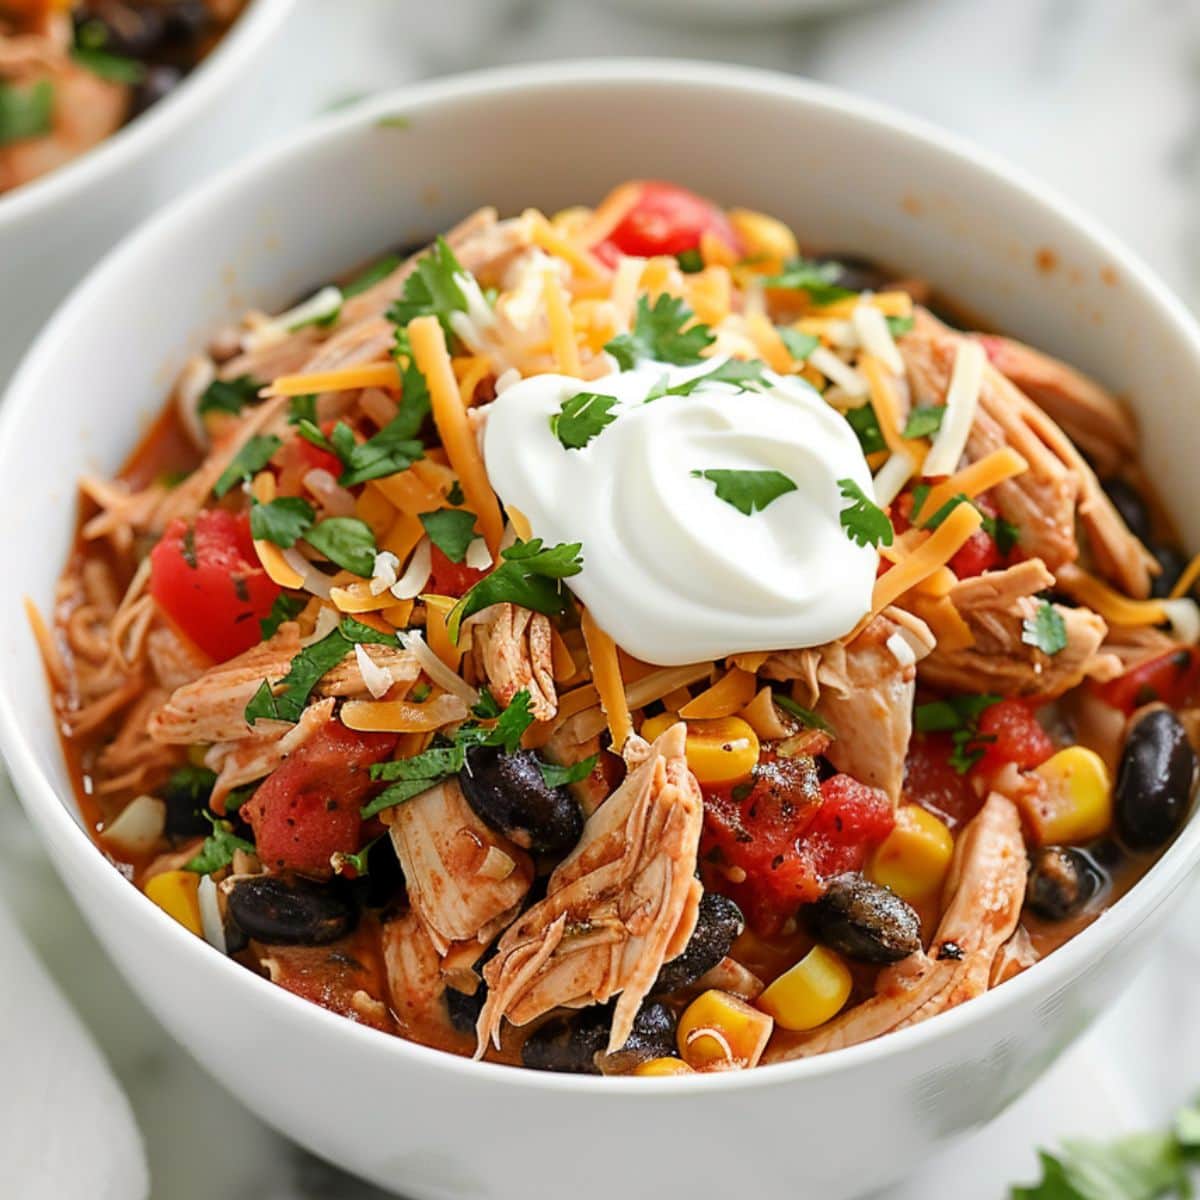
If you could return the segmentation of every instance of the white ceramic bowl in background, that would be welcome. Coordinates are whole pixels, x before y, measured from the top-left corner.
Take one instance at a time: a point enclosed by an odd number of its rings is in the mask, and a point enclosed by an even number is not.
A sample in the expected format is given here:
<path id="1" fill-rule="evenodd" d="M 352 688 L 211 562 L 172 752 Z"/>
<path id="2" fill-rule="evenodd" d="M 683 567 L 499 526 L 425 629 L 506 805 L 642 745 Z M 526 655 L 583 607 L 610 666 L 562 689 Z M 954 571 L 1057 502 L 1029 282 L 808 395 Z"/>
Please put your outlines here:
<path id="1" fill-rule="evenodd" d="M 780 76 L 698 64 L 603 62 L 504 71 L 414 87 L 328 121 L 228 173 L 156 218 L 103 263 L 58 313 L 30 353 L 0 410 L 0 534 L 9 566 L 0 582 L 0 742 L 30 815 L 82 911 L 123 972 L 168 1029 L 255 1111 L 313 1151 L 418 1200 L 569 1194 L 575 1199 L 752 1194 L 759 1200 L 841 1200 L 902 1174 L 946 1138 L 992 1117 L 1032 1082 L 1134 975 L 1176 889 L 1200 856 L 1200 822 L 1193 822 L 1127 898 L 1047 961 L 978 1000 L 897 1035 L 814 1060 L 719 1077 L 648 1080 L 557 1076 L 468 1062 L 354 1025 L 271 986 L 185 932 L 117 875 L 78 825 L 40 665 L 21 610 L 24 594 L 47 606 L 72 536 L 76 475 L 119 466 L 188 350 L 251 301 L 270 309 L 370 254 L 446 227 L 477 205 L 494 203 L 507 212 L 593 201 L 623 177 L 656 175 L 785 219 L 813 246 L 858 253 L 928 278 L 988 322 L 1064 356 L 1131 397 L 1143 425 L 1146 461 L 1191 545 L 1200 544 L 1200 426 L 1190 402 L 1200 371 L 1200 333 L 1163 287 L 1122 248 L 1038 186 L 942 135 L 853 99 Z"/>
<path id="2" fill-rule="evenodd" d="M 237 143 L 255 94 L 264 90 L 262 72 L 270 44 L 293 9 L 295 0 L 253 0 L 209 56 L 170 95 L 89 152 L 34 182 L 0 195 L 0 384 L 4 381 L 54 307 L 113 243 L 162 203 L 199 177 L 196 158 L 209 155 L 213 147 Z"/>

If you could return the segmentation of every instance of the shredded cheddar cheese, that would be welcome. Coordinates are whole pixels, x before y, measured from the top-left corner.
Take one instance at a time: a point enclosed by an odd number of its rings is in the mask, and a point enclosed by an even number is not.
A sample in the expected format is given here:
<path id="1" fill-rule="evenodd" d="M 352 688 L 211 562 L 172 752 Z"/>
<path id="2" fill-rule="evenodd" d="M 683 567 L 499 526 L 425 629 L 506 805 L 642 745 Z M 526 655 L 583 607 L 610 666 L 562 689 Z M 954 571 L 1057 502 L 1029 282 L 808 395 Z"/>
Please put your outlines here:
<path id="1" fill-rule="evenodd" d="M 715 683 L 679 709 L 679 716 L 686 720 L 719 718 L 734 715 L 751 702 L 757 690 L 757 680 L 753 673 L 735 667 L 731 669 Z"/>
<path id="2" fill-rule="evenodd" d="M 620 669 L 617 649 L 610 636 L 598 627 L 589 613 L 585 609 L 582 619 L 582 630 L 592 669 L 592 679 L 600 698 L 601 707 L 607 719 L 614 750 L 619 752 L 632 730 L 632 721 Z"/>
<path id="3" fill-rule="evenodd" d="M 361 390 L 372 387 L 399 390 L 401 385 L 399 370 L 394 362 L 374 362 L 323 372 L 279 376 L 260 393 L 263 397 L 294 396 L 331 392 Z"/>
<path id="4" fill-rule="evenodd" d="M 543 274 L 543 297 L 550 329 L 552 348 L 560 373 L 575 377 L 581 376 L 581 363 L 571 315 L 558 275 L 548 268 Z"/>
<path id="5" fill-rule="evenodd" d="M 1019 475 L 1028 469 L 1028 463 L 1016 450 L 1006 446 L 969 465 L 933 487 L 927 495 L 919 515 L 927 518 L 935 513 L 956 495 L 962 494 L 972 499 L 1000 483 Z"/>

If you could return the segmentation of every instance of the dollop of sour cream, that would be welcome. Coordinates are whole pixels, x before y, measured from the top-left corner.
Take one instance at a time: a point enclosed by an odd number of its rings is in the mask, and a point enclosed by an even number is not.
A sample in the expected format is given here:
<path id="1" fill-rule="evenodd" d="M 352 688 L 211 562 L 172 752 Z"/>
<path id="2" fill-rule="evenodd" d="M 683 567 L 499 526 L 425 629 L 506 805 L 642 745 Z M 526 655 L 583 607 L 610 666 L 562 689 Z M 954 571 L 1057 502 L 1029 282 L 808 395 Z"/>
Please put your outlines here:
<path id="1" fill-rule="evenodd" d="M 686 369 L 652 362 L 590 382 L 557 375 L 538 375 L 507 387 L 489 408 L 482 446 L 490 481 L 504 504 L 518 508 L 544 543 L 582 542 L 583 571 L 566 581 L 598 622 L 628 653 L 653 664 L 682 665 L 744 652 L 819 646 L 850 631 L 868 610 L 878 563 L 876 549 L 855 544 L 840 525 L 840 512 L 848 506 L 838 482 L 849 478 L 871 498 L 872 478 L 855 434 L 847 422 L 802 380 L 765 372 L 760 390 L 741 391 L 734 385 L 703 379 L 688 395 L 648 395 L 711 373 L 719 360 Z M 715 484 L 694 471 L 778 471 L 796 486 L 748 515 L 718 496 Z M 583 391 L 614 398 L 611 421 L 581 449 L 566 448 L 551 426 L 565 402 Z"/>

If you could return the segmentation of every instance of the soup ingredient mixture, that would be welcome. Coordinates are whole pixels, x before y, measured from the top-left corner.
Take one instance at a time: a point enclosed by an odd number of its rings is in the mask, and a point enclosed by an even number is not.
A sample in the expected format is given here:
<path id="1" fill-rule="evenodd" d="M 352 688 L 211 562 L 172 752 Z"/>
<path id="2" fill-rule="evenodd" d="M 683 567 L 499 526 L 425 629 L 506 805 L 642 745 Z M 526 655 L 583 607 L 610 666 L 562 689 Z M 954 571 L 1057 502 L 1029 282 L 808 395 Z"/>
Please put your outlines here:
<path id="1" fill-rule="evenodd" d="M 278 313 L 251 312 L 184 367 L 160 420 L 115 479 L 84 478 L 82 524 L 47 620 L 33 612 L 83 810 L 100 846 L 153 902 L 221 953 L 349 1019 L 450 1051 L 543 1070 L 657 1076 L 742 1069 L 847 1047 L 930 1018 L 1023 972 L 1101 914 L 1170 844 L 1191 810 L 1199 709 L 1195 578 L 1138 468 L 1136 430 L 1119 400 L 1071 367 L 1013 340 L 955 329 L 925 285 L 846 255 L 805 256 L 792 230 L 766 214 L 717 206 L 672 184 L 632 181 L 590 208 L 505 217 L 482 209 L 428 247 L 394 253 Z"/>

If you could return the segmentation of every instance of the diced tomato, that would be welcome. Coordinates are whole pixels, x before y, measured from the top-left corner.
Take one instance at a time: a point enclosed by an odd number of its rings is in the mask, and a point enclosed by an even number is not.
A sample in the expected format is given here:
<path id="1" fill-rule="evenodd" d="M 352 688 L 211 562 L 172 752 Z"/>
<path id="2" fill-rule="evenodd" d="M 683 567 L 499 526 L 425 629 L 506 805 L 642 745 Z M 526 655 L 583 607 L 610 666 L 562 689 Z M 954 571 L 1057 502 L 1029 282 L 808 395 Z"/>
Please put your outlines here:
<path id="1" fill-rule="evenodd" d="M 993 537 L 981 529 L 972 534 L 950 560 L 949 566 L 958 578 L 963 579 L 979 575 L 988 570 L 1001 566 L 1004 560 Z"/>
<path id="2" fill-rule="evenodd" d="M 753 784 L 744 796 L 738 788 L 706 791 L 702 857 L 706 865 L 706 884 L 738 900 L 752 926 L 765 936 L 779 931 L 801 905 L 822 896 L 828 879 L 840 873 L 861 868 L 871 847 L 884 839 L 893 827 L 892 807 L 885 794 L 842 774 L 818 784 L 814 762 L 803 758 L 765 758 L 756 770 Z"/>
<path id="3" fill-rule="evenodd" d="M 200 512 L 192 525 L 179 518 L 172 520 L 151 553 L 150 592 L 161 609 L 183 634 L 215 660 L 224 661 L 250 648 L 261 639 L 259 620 L 267 616 L 281 589 L 265 574 L 254 551 L 247 516 L 220 509 Z"/>
<path id="4" fill-rule="evenodd" d="M 917 733 L 912 737 L 906 762 L 904 797 L 907 802 L 920 805 L 941 818 L 953 829 L 963 825 L 973 817 L 981 805 L 981 800 L 968 775 L 955 770 L 950 761 L 953 745 L 950 735 L 942 733 L 926 734 Z"/>
<path id="5" fill-rule="evenodd" d="M 724 213 L 709 201 L 685 189 L 668 183 L 651 181 L 642 184 L 638 199 L 602 243 L 595 247 L 595 254 L 611 266 L 619 254 L 640 256 L 675 255 L 699 248 L 703 233 L 710 233 L 740 254 L 739 239 Z"/>
<path id="6" fill-rule="evenodd" d="M 287 869 L 323 878 L 332 873 L 330 858 L 335 852 L 352 853 L 360 849 L 362 829 L 360 807 L 373 785 L 368 767 L 389 757 L 397 743 L 396 735 L 355 732 L 332 720 L 292 753 L 260 786 L 240 811 L 254 829 L 257 851 L 264 864 L 272 869 Z"/>
<path id="7" fill-rule="evenodd" d="M 321 469 L 330 473 L 336 480 L 341 474 L 343 470 L 342 464 L 335 454 L 313 444 L 306 439 L 298 436 L 295 440 L 298 456 L 308 469 Z"/>
<path id="8" fill-rule="evenodd" d="M 1024 701 L 1007 698 L 991 705 L 979 716 L 978 727 L 981 744 L 986 741 L 983 756 L 973 769 L 984 775 L 991 774 L 1011 762 L 1023 771 L 1033 769 L 1051 757 L 1055 748 L 1049 736 L 1038 722 L 1033 707 Z"/>
<path id="9" fill-rule="evenodd" d="M 465 563 L 454 563 L 435 544 L 431 548 L 431 572 L 430 587 L 435 594 L 459 597 L 482 579 L 487 572 L 467 566 Z"/>
<path id="10" fill-rule="evenodd" d="M 1158 700 L 1172 707 L 1184 707 L 1200 690 L 1200 657 L 1196 650 L 1180 648 L 1138 665 L 1117 678 L 1094 687 L 1096 694 L 1107 704 L 1128 713 L 1141 706 Z"/>

